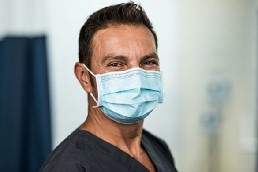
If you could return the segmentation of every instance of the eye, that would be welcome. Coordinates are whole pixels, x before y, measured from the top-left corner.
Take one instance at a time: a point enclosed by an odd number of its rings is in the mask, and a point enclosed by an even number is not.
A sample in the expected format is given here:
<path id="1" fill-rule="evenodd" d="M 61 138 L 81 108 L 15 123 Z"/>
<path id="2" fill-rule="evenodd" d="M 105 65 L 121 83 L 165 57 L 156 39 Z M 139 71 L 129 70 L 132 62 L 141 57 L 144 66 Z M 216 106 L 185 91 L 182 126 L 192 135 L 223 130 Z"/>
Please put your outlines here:
<path id="1" fill-rule="evenodd" d="M 112 62 L 107 65 L 109 67 L 119 67 L 123 65 L 123 63 L 119 62 Z"/>
<path id="2" fill-rule="evenodd" d="M 146 58 L 148 59 L 144 59 L 141 64 L 140 67 L 145 70 L 159 70 L 159 59 L 157 58 Z"/>
<path id="3" fill-rule="evenodd" d="M 159 62 L 156 60 L 148 60 L 144 62 L 143 65 L 154 65 L 159 66 Z"/>
<path id="4" fill-rule="evenodd" d="M 105 56 L 103 60 L 102 59 L 102 64 L 104 65 L 107 70 L 112 71 L 117 71 L 122 70 L 126 67 L 128 59 L 128 57 L 120 55 L 116 56 Z"/>

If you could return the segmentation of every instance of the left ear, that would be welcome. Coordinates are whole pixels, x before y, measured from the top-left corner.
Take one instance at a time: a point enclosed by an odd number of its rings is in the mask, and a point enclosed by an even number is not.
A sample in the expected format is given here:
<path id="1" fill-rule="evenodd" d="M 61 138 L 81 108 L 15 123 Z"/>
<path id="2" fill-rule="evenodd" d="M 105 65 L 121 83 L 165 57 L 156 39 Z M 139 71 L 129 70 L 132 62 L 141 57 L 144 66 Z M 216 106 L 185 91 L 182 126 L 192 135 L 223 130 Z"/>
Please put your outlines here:
<path id="1" fill-rule="evenodd" d="M 77 79 L 84 90 L 88 93 L 92 93 L 93 90 L 90 78 L 90 74 L 89 73 L 83 65 L 84 64 L 82 64 L 78 62 L 76 62 L 74 68 L 74 73 Z"/>

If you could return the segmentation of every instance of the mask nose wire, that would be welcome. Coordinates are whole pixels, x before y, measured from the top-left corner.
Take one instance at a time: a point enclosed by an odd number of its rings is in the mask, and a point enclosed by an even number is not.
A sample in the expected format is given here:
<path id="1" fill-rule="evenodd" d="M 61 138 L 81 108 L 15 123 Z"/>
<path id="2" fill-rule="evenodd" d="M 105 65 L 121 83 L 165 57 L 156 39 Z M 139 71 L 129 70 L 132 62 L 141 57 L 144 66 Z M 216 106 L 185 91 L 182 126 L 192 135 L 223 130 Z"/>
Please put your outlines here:
<path id="1" fill-rule="evenodd" d="M 84 64 L 82 62 L 82 64 L 86 69 L 89 73 L 95 77 L 96 77 L 94 73 Z M 90 95 L 96 103 L 97 104 L 99 103 L 98 102 L 94 96 L 93 93 L 89 93 Z M 95 107 L 94 105 L 93 108 L 97 107 L 97 105 Z"/>

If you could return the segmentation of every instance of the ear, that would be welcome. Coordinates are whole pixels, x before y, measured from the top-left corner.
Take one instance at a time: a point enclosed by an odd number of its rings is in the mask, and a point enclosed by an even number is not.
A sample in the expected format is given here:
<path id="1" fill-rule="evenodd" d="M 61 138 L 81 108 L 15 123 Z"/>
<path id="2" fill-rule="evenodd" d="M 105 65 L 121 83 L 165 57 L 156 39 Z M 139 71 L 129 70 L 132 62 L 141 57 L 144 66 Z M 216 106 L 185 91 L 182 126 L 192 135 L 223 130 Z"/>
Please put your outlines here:
<path id="1" fill-rule="evenodd" d="M 74 69 L 74 73 L 77 79 L 81 85 L 84 90 L 88 93 L 92 93 L 93 90 L 91 82 L 90 75 L 88 71 L 86 69 L 81 63 L 77 62 L 78 63 L 75 63 Z"/>

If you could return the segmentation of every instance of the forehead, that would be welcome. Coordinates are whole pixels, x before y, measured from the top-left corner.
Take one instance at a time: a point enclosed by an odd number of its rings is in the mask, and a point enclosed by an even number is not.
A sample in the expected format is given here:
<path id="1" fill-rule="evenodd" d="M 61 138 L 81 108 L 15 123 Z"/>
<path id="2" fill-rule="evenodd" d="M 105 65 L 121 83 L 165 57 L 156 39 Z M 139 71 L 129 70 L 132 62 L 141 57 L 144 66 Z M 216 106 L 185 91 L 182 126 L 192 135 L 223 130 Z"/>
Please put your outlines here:
<path id="1" fill-rule="evenodd" d="M 106 28 L 98 31 L 94 34 L 92 42 L 93 58 L 95 54 L 102 55 L 100 54 L 114 53 L 119 53 L 123 55 L 129 54 L 134 52 L 137 53 L 151 53 L 156 51 L 156 47 L 154 37 L 151 32 L 147 27 L 140 25 L 111 25 Z M 151 52 L 146 52 L 148 51 L 153 51 Z"/>

